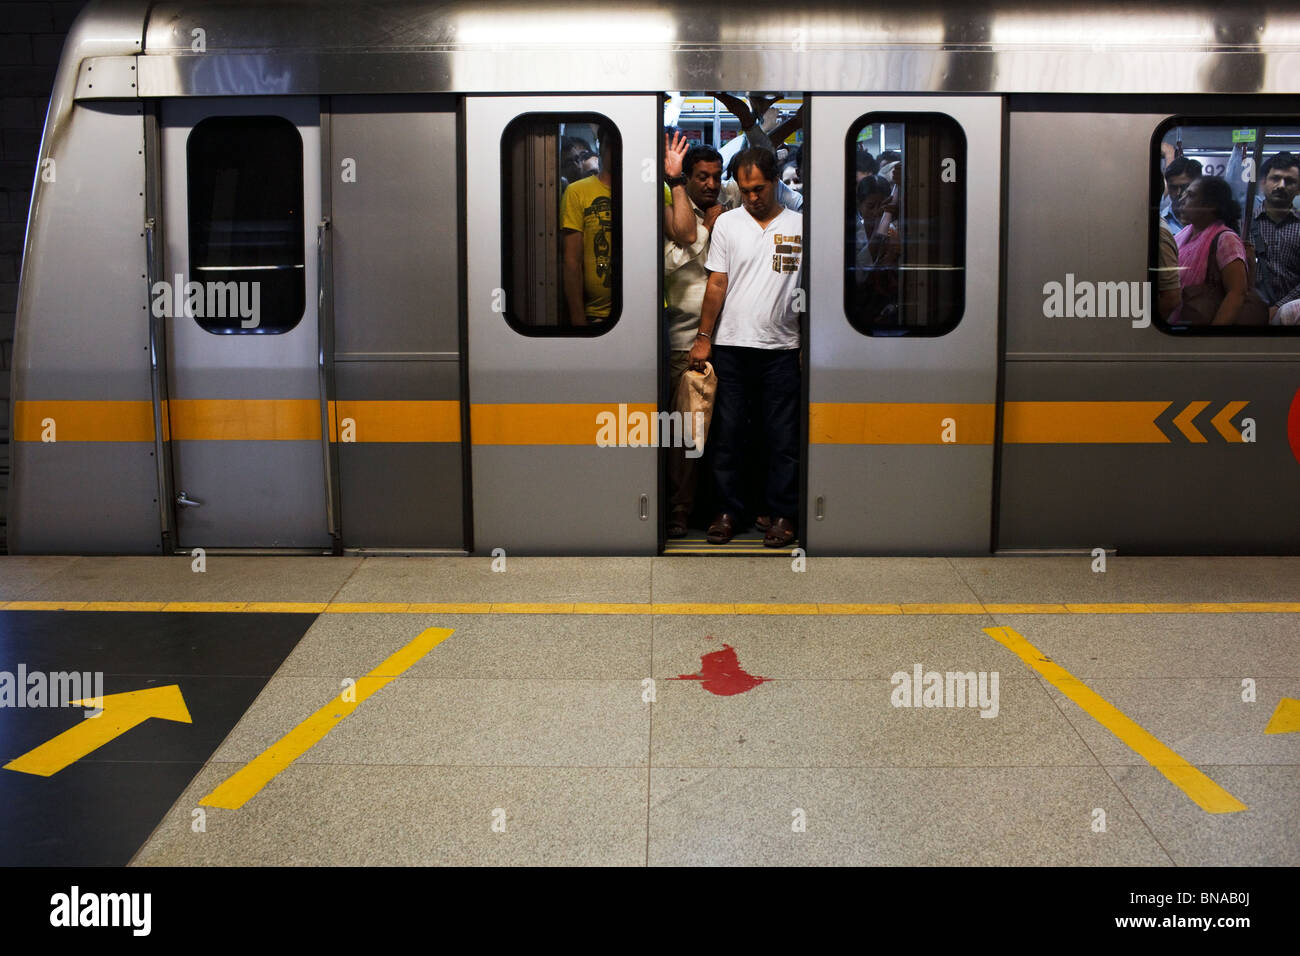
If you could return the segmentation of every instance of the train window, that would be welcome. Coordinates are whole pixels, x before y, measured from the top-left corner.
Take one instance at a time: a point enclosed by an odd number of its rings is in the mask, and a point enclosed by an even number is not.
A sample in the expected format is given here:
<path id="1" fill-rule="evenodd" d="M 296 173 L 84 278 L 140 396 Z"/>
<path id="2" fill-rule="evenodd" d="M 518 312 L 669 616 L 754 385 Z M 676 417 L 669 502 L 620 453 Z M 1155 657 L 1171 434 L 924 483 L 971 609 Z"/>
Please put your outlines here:
<path id="1" fill-rule="evenodd" d="M 1162 124 L 1153 135 L 1149 258 L 1156 327 L 1169 334 L 1218 335 L 1285 335 L 1300 332 L 1300 122 L 1276 117 L 1174 117 Z"/>
<path id="2" fill-rule="evenodd" d="M 621 309 L 621 140 L 613 122 L 597 114 L 525 114 L 510 123 L 502 135 L 502 234 L 504 313 L 507 322 L 520 334 L 540 336 L 590 336 L 603 334 L 617 322 Z"/>
<path id="3" fill-rule="evenodd" d="M 846 137 L 845 313 L 850 322 L 860 333 L 873 336 L 942 335 L 956 327 L 964 311 L 966 137 L 952 117 L 941 114 L 873 113 L 858 119 Z"/>
<path id="4" fill-rule="evenodd" d="M 305 308 L 303 145 L 298 129 L 285 118 L 273 116 L 232 116 L 205 118 L 191 130 L 187 144 L 190 279 L 203 291 L 191 293 L 192 285 L 186 287 L 186 310 L 206 331 L 217 334 L 280 334 L 297 326 Z"/>

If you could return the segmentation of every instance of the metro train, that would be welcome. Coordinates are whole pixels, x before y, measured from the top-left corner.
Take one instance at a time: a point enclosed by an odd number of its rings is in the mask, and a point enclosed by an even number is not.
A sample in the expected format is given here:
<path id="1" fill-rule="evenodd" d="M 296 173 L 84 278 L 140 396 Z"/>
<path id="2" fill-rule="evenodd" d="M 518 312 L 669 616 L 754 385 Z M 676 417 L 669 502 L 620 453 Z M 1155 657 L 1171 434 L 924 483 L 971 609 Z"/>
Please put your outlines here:
<path id="1" fill-rule="evenodd" d="M 272 553 L 648 555 L 666 553 L 666 449 L 647 442 L 597 442 L 599 414 L 656 416 L 669 407 L 663 273 L 663 125 L 667 91 L 780 91 L 800 102 L 804 238 L 799 546 L 811 555 L 964 555 L 1111 550 L 1124 554 L 1300 554 L 1300 341 L 1293 326 L 1177 327 L 1155 313 L 1165 153 L 1201 156 L 1211 172 L 1300 145 L 1300 12 L 1286 5 L 986 3 L 804 3 L 587 5 L 554 3 L 101 0 L 81 13 L 64 45 L 43 134 L 25 242 L 14 344 L 8 543 L 11 554 L 182 554 L 197 548 Z M 558 306 L 556 142 L 579 124 L 603 124 L 620 143 L 614 170 L 613 308 L 607 321 L 574 328 Z M 902 153 L 901 309 L 887 327 L 856 315 L 851 300 L 857 144 L 892 145 Z"/>

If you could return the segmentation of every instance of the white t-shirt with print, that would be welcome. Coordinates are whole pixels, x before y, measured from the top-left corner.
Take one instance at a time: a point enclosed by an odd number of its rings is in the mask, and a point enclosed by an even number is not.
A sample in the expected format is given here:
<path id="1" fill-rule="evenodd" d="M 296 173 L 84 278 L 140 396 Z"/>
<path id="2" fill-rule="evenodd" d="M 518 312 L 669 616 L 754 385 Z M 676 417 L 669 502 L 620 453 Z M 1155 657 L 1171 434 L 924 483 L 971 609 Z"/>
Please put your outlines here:
<path id="1" fill-rule="evenodd" d="M 763 228 L 744 207 L 722 213 L 716 221 L 712 232 L 705 268 L 711 272 L 723 272 L 729 277 L 725 301 L 713 338 L 713 344 L 768 349 L 792 349 L 800 346 L 798 316 L 795 310 L 796 291 L 799 287 L 803 252 L 803 220 L 800 214 L 784 208 Z"/>

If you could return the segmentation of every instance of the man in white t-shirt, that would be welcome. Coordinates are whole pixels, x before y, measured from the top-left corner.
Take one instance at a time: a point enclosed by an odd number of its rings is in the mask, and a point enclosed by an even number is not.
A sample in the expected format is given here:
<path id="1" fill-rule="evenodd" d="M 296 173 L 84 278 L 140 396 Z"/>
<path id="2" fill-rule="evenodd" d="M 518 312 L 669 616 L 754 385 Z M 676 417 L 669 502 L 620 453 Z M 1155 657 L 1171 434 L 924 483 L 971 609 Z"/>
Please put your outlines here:
<path id="1" fill-rule="evenodd" d="M 802 266 L 803 216 L 781 206 L 776 199 L 777 171 L 774 153 L 761 148 L 741 152 L 736 172 L 743 206 L 720 215 L 713 228 L 705 267 L 710 273 L 702 304 L 699 331 L 689 355 L 694 368 L 711 359 L 719 381 L 709 436 L 714 449 L 713 468 L 721 509 L 707 530 L 710 543 L 726 543 L 740 528 L 745 511 L 743 477 L 745 410 L 751 398 L 758 402 L 767 450 L 766 505 L 772 520 L 763 544 L 781 548 L 795 541 L 795 519 L 798 507 L 798 418 L 800 399 L 800 333 L 796 304 Z"/>

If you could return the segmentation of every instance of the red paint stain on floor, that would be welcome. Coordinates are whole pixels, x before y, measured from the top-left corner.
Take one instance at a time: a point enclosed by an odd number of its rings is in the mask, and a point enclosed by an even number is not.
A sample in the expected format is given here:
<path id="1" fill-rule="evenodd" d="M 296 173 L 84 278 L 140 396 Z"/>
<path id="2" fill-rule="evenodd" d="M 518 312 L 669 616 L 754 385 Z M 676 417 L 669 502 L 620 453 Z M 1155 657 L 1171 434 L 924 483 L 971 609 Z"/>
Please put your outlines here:
<path id="1" fill-rule="evenodd" d="M 735 651 L 730 645 L 724 644 L 722 650 L 702 655 L 700 673 L 679 675 L 671 680 L 699 680 L 704 689 L 716 695 L 729 696 L 745 692 L 762 683 L 773 679 L 748 674 L 740 665 Z"/>

